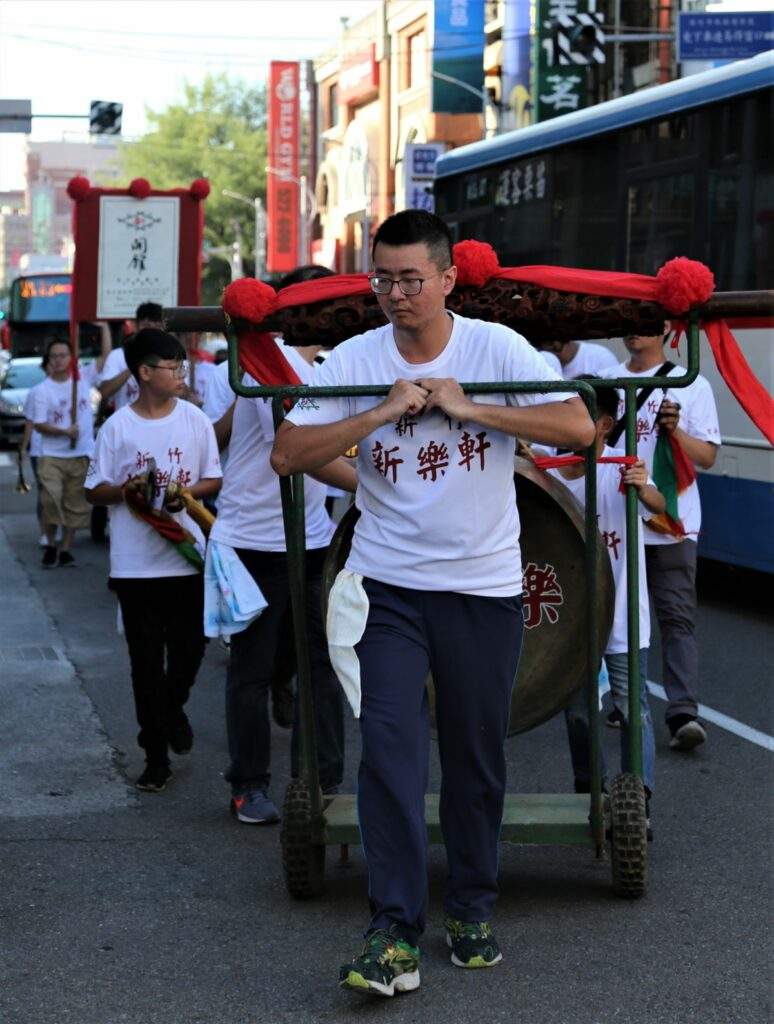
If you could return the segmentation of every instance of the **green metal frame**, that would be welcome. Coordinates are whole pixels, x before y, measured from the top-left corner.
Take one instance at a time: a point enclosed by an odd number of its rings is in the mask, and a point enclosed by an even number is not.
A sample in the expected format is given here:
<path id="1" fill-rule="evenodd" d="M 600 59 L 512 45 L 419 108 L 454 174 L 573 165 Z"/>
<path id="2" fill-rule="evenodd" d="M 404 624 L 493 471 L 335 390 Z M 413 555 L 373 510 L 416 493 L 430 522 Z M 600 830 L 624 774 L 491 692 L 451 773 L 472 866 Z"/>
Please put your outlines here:
<path id="1" fill-rule="evenodd" d="M 585 520 L 587 678 L 586 687 L 590 733 L 591 798 L 580 794 L 507 794 L 500 841 L 514 843 L 592 845 L 600 856 L 605 834 L 602 799 L 601 742 L 599 724 L 598 674 L 601 655 L 597 648 L 598 616 L 596 602 L 597 567 L 596 476 L 595 442 L 586 449 L 585 479 L 586 485 Z M 309 786 L 313 843 L 330 845 L 360 842 L 354 795 L 343 795 L 323 800 L 319 785 L 305 607 L 306 582 L 304 476 L 280 477 L 280 483 L 296 647 L 300 721 L 300 764 Z M 638 515 L 636 490 L 632 486 L 626 488 L 629 705 L 629 769 L 642 779 L 642 753 L 640 700 L 639 643 Z M 462 383 L 466 394 L 544 393 L 577 391 L 592 417 L 596 421 L 596 388 L 615 388 L 625 392 L 626 455 L 636 455 L 636 391 L 643 386 L 640 377 L 594 381 Z M 235 393 L 243 397 L 271 399 L 276 429 L 284 417 L 284 400 L 305 397 L 327 398 L 388 395 L 391 385 L 346 387 L 315 387 L 299 386 L 251 387 L 243 385 L 236 334 L 229 334 L 229 382 Z M 693 383 L 699 371 L 699 335 L 697 314 L 691 314 L 688 326 L 688 369 L 683 377 L 649 377 L 648 386 L 681 388 Z M 438 796 L 430 794 L 426 799 L 426 817 L 430 842 L 442 842 L 438 811 Z"/>

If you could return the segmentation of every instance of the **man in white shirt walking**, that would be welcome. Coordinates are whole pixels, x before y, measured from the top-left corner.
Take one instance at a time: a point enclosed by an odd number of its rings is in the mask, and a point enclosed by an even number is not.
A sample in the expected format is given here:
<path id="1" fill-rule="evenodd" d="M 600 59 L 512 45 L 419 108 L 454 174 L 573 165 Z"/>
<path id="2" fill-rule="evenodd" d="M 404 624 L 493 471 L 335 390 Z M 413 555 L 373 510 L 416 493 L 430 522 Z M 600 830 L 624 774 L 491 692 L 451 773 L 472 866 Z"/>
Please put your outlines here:
<path id="1" fill-rule="evenodd" d="M 31 402 L 30 415 L 35 430 L 41 437 L 37 476 L 41 494 L 42 518 L 47 541 L 41 564 L 48 569 L 57 564 L 62 567 L 74 567 L 75 561 L 70 550 L 76 529 L 89 527 L 90 511 L 83 490 L 89 459 L 93 450 L 93 416 L 88 386 L 81 379 L 74 383 L 71 374 L 72 353 L 69 342 L 54 339 L 47 347 L 45 358 L 49 377 L 34 388 Z M 61 526 L 61 540 L 57 547 L 56 534 Z M 75 399 L 76 414 L 73 422 L 73 403 Z"/>
<path id="2" fill-rule="evenodd" d="M 112 350 L 106 359 L 99 378 L 99 388 L 103 401 L 112 400 L 117 410 L 136 401 L 139 395 L 139 387 L 128 366 L 123 345 Z M 138 305 L 136 312 L 136 332 L 148 328 L 161 329 L 163 325 L 162 307 L 157 303 L 148 302 Z M 124 341 L 124 346 L 130 342 L 132 335 Z"/>
<path id="3" fill-rule="evenodd" d="M 602 345 L 589 342 L 572 340 L 568 341 L 552 342 L 544 343 L 541 347 L 541 352 L 554 355 L 559 361 L 562 375 L 565 380 L 574 379 L 586 375 L 603 376 L 605 370 L 609 370 L 617 365 L 618 361 L 611 351 Z"/>
<path id="4" fill-rule="evenodd" d="M 332 658 L 336 649 L 330 629 L 339 616 L 348 615 L 350 631 L 363 637 L 333 662 L 361 725 L 362 753 L 358 784 L 359 823 L 368 867 L 371 916 L 362 953 L 340 971 L 341 986 L 388 995 L 419 987 L 419 939 L 424 929 L 427 899 L 427 839 L 424 805 L 428 768 L 430 725 L 425 683 L 429 670 L 434 678 L 442 780 L 440 812 L 449 865 L 445 927 L 454 965 L 488 968 L 502 959 L 489 922 L 497 894 L 498 844 L 506 782 L 504 742 L 522 635 L 522 573 L 514 482 L 515 436 L 571 448 L 591 443 L 595 430 L 581 400 L 571 394 L 466 396 L 457 381 L 551 380 L 556 377 L 528 342 L 505 327 L 450 315 L 444 305 L 456 279 L 448 227 L 433 214 L 410 209 L 388 218 L 375 233 L 371 284 L 389 324 L 339 344 L 320 369 L 315 382 L 322 386 L 393 384 L 388 398 L 301 399 L 278 431 L 272 462 L 278 473 L 311 472 L 358 444 L 358 520 L 349 558 L 333 589 L 328 621 Z M 347 593 L 348 614 L 336 593 Z"/>
<path id="5" fill-rule="evenodd" d="M 661 635 L 663 684 L 668 696 L 666 723 L 670 731 L 672 750 L 689 751 L 706 741 L 706 730 L 698 718 L 698 648 L 695 635 L 697 542 L 701 524 L 701 508 L 698 486 L 695 479 L 677 497 L 678 522 L 660 517 L 653 518 L 644 526 L 644 534 L 648 582 Z M 623 339 L 630 359 L 601 373 L 606 378 L 642 377 L 644 388 L 637 393 L 643 400 L 637 413 L 637 449 L 660 490 L 664 491 L 665 485 L 653 469 L 660 434 L 671 435 L 693 467 L 711 469 L 721 442 L 715 401 L 708 381 L 700 375 L 686 388 L 670 390 L 647 389 L 647 379 L 655 375 L 682 376 L 686 371 L 665 359 L 664 345 L 671 326 L 667 321 L 663 333 L 653 336 L 630 336 Z M 624 407 L 622 399 L 619 403 L 619 416 L 623 415 Z"/>

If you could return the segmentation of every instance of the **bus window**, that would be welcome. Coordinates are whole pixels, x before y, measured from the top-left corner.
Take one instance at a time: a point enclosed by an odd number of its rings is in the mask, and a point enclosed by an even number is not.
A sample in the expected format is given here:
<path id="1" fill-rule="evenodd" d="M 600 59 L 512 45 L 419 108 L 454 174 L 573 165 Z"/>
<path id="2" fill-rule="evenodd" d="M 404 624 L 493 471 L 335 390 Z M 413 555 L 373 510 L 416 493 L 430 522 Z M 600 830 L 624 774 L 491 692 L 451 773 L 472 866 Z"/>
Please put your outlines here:
<path id="1" fill-rule="evenodd" d="M 630 184 L 628 189 L 627 220 L 626 271 L 651 275 L 668 260 L 676 256 L 689 256 L 696 258 L 692 235 L 694 215 L 694 175 L 686 173 L 661 177 Z"/>

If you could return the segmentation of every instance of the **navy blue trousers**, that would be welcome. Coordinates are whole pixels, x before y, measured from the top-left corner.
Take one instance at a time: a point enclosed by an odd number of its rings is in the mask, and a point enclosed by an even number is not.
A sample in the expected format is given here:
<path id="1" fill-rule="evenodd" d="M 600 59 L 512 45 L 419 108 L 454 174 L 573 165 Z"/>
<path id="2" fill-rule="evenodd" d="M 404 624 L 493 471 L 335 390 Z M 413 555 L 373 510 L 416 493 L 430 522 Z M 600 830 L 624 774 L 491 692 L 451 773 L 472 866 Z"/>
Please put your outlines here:
<path id="1" fill-rule="evenodd" d="M 445 909 L 450 916 L 466 922 L 488 921 L 497 896 L 498 848 L 506 783 L 505 742 L 511 697 L 522 640 L 521 596 L 498 598 L 405 589 L 368 579 L 363 583 L 371 605 L 364 635 L 356 650 L 360 662 L 362 691 L 361 716 L 362 756 L 358 779 L 358 816 L 369 875 L 370 929 L 393 927 L 414 945 L 425 928 L 427 897 L 427 841 L 424 800 L 428 779 L 430 720 L 426 681 L 430 671 L 434 679 L 439 752 L 443 776 L 440 795 L 440 820 L 447 853 L 448 873 Z"/>

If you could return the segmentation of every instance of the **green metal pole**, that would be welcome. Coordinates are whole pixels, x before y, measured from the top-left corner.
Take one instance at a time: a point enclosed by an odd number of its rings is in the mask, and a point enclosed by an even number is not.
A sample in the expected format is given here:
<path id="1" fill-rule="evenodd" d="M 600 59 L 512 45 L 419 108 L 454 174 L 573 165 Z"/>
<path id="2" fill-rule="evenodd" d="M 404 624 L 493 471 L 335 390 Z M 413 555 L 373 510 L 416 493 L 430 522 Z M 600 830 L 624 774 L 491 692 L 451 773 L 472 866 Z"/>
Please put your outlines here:
<path id="1" fill-rule="evenodd" d="M 322 810 L 314 722 L 314 709 L 306 616 L 307 610 L 304 479 L 302 474 L 296 474 L 291 477 L 279 477 L 285 534 L 296 657 L 299 716 L 299 767 L 301 775 L 308 783 L 312 821 L 315 828 L 323 832 Z M 283 400 L 277 396 L 271 404 L 276 431 L 284 418 Z"/>
<path id="2" fill-rule="evenodd" d="M 640 679 L 639 595 L 638 535 L 639 527 L 638 496 L 634 486 L 626 485 L 626 551 L 627 585 L 628 650 L 628 770 L 641 778 L 643 774 L 642 755 L 641 708 L 641 687 L 647 683 Z M 625 421 L 626 455 L 637 455 L 636 414 L 636 401 L 637 383 L 629 382 L 625 389 Z"/>
<path id="3" fill-rule="evenodd" d="M 590 825 L 597 856 L 601 856 L 604 845 L 604 824 L 602 802 L 601 742 L 599 726 L 599 652 L 597 600 L 598 552 L 596 443 L 596 437 L 585 451 L 585 477 L 586 496 L 585 507 L 585 569 L 586 591 L 586 695 L 590 742 Z M 597 419 L 596 395 L 591 385 L 586 383 L 587 389 L 579 390 L 580 397 L 584 400 L 592 420 Z"/>

